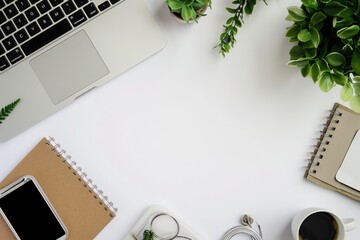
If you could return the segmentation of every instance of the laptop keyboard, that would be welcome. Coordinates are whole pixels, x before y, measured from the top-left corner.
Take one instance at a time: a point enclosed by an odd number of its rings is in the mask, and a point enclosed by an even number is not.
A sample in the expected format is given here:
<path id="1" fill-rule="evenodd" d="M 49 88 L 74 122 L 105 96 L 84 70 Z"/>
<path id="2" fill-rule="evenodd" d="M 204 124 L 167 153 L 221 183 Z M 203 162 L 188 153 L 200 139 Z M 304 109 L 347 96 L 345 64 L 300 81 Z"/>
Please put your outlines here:
<path id="1" fill-rule="evenodd" d="M 71 30 L 78 27 L 85 22 L 93 18 L 112 6 L 124 0 L 106 0 L 97 6 L 90 0 L 0 0 L 0 72 L 3 72 L 11 66 L 25 59 L 33 53 Z"/>

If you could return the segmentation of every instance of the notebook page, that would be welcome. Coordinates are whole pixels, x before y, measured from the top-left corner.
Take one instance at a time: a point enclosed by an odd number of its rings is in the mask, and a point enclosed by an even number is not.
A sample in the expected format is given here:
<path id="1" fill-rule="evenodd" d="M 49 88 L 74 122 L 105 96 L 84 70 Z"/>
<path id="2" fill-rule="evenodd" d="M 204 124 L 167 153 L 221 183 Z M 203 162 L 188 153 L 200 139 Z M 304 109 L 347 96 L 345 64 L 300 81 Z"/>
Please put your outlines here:
<path id="1" fill-rule="evenodd" d="M 360 191 L 360 135 L 359 130 L 356 132 L 351 144 L 345 157 L 336 175 L 336 180 L 346 185 L 359 191 Z"/>

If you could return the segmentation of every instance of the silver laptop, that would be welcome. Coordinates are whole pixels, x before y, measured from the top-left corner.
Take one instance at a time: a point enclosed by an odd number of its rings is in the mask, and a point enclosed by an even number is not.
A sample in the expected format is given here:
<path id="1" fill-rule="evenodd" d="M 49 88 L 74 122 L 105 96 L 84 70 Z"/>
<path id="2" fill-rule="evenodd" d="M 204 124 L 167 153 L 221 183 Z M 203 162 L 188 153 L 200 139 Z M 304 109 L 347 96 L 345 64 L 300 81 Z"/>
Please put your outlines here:
<path id="1" fill-rule="evenodd" d="M 71 103 L 80 96 L 112 79 L 116 76 L 162 49 L 166 43 L 163 33 L 148 10 L 143 0 L 0 0 L 0 109 L 16 100 L 21 99 L 16 107 L 0 126 L 0 142 L 10 139 L 26 129 Z"/>

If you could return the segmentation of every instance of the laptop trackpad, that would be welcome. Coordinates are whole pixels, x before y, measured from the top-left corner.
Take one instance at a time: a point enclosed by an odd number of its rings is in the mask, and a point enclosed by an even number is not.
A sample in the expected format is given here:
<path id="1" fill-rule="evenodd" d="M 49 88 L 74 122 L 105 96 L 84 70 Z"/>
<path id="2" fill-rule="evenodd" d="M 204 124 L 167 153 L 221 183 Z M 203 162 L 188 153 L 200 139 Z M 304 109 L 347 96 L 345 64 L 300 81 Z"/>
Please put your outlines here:
<path id="1" fill-rule="evenodd" d="M 95 48 L 85 31 L 81 31 L 74 35 L 44 53 L 38 57 L 30 61 L 30 64 L 38 78 L 54 104 L 57 104 L 87 86 L 109 73 L 108 69 Z"/>

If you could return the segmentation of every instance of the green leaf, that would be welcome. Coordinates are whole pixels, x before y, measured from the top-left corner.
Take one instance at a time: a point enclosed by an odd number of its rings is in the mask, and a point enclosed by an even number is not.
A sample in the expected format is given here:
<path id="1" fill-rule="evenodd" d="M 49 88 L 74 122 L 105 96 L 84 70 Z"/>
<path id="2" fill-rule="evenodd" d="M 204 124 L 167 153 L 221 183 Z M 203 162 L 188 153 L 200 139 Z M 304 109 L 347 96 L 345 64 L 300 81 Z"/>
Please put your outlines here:
<path id="1" fill-rule="evenodd" d="M 360 80 L 360 76 L 356 76 L 352 78 L 354 79 L 353 80 L 357 82 L 359 82 Z"/>
<path id="2" fill-rule="evenodd" d="M 339 72 L 333 72 L 335 73 L 331 74 L 331 76 L 335 83 L 339 85 L 343 86 L 348 82 L 348 78 L 343 74 Z"/>
<path id="3" fill-rule="evenodd" d="M 351 61 L 351 65 L 353 69 L 357 75 L 360 75 L 360 51 L 359 49 L 355 49 L 353 53 Z"/>
<path id="4" fill-rule="evenodd" d="M 299 46 L 295 46 L 293 47 L 292 47 L 289 53 L 290 55 L 290 60 L 295 60 L 300 58 L 304 56 L 305 52 L 303 48 Z"/>
<path id="5" fill-rule="evenodd" d="M 331 52 L 333 53 L 329 53 L 325 58 L 330 65 L 336 67 L 343 65 L 345 62 L 345 57 L 341 54 L 337 52 Z"/>
<path id="6" fill-rule="evenodd" d="M 299 41 L 303 42 L 307 42 L 311 40 L 311 33 L 306 29 L 302 29 L 304 30 L 301 30 L 297 36 L 299 40 Z"/>
<path id="7" fill-rule="evenodd" d="M 18 104 L 20 101 L 20 99 L 18 99 L 13 102 L 7 105 L 1 109 L 0 114 L 0 123 L 1 125 L 2 121 L 6 119 L 15 108 Z"/>
<path id="8" fill-rule="evenodd" d="M 305 49 L 305 54 L 306 58 L 312 59 L 316 57 L 317 53 L 317 49 L 315 48 L 307 48 L 309 49 Z"/>
<path id="9" fill-rule="evenodd" d="M 310 69 L 311 74 L 311 78 L 312 78 L 314 83 L 315 83 L 319 80 L 318 79 L 320 73 L 320 69 L 317 63 L 316 63 L 312 64 L 312 65 Z"/>
<path id="10" fill-rule="evenodd" d="M 319 77 L 319 85 L 320 89 L 324 92 L 328 92 L 329 91 L 333 88 L 334 84 L 334 82 L 332 78 L 330 73 L 328 72 L 323 72 Z"/>
<path id="11" fill-rule="evenodd" d="M 353 19 L 342 19 L 340 20 L 336 17 L 334 17 L 333 22 L 333 27 L 339 29 L 339 28 L 343 28 L 348 27 L 354 23 Z"/>
<path id="12" fill-rule="evenodd" d="M 300 22 L 304 20 L 307 16 L 304 10 L 299 7 L 295 6 L 291 6 L 289 7 L 288 8 L 288 12 L 291 17 L 292 17 L 293 21 L 298 22 Z"/>
<path id="13" fill-rule="evenodd" d="M 340 95 L 340 96 L 343 101 L 347 102 L 352 98 L 353 94 L 353 89 L 351 85 L 351 84 L 347 83 L 349 84 L 345 84 L 341 90 Z"/>
<path id="14" fill-rule="evenodd" d="M 358 34 L 360 30 L 360 27 L 357 25 L 351 25 L 353 26 L 343 28 L 337 31 L 337 36 L 342 39 L 347 39 L 352 37 Z"/>
<path id="15" fill-rule="evenodd" d="M 332 2 L 327 3 L 324 8 L 324 11 L 327 15 L 332 16 L 336 16 L 340 15 L 341 12 L 347 9 L 348 8 L 344 5 L 336 1 L 332 1 Z"/>
<path id="16" fill-rule="evenodd" d="M 168 5 L 171 9 L 172 10 L 174 11 L 179 10 L 184 6 L 183 2 L 182 2 L 178 0 L 168 0 L 167 3 Z"/>
<path id="17" fill-rule="evenodd" d="M 245 6 L 244 11 L 245 9 L 245 13 L 249 15 L 252 14 L 254 8 L 254 4 L 251 4 L 249 1 Z"/>
<path id="18" fill-rule="evenodd" d="M 333 0 L 320 0 L 320 2 L 324 3 L 328 3 L 332 1 Z"/>
<path id="19" fill-rule="evenodd" d="M 303 77 L 307 77 L 310 73 L 310 64 L 307 64 L 306 66 L 301 69 L 301 73 Z"/>
<path id="20" fill-rule="evenodd" d="M 302 0 L 300 1 L 304 4 L 303 5 L 309 8 L 315 9 L 316 7 L 317 9 L 318 4 L 316 0 Z"/>
<path id="21" fill-rule="evenodd" d="M 190 6 L 193 4 L 194 0 L 183 0 L 181 1 L 185 4 L 183 5 Z"/>
<path id="22" fill-rule="evenodd" d="M 360 110 L 360 96 L 356 95 L 352 97 L 349 103 L 351 108 L 356 112 L 358 112 L 359 114 Z"/>
<path id="23" fill-rule="evenodd" d="M 355 95 L 360 96 L 360 83 L 358 82 L 354 83 L 353 86 Z"/>
<path id="24" fill-rule="evenodd" d="M 310 27 L 314 27 L 320 23 L 322 23 L 326 17 L 327 16 L 323 14 L 323 13 L 319 11 L 319 12 L 314 13 L 311 18 L 310 21 L 309 25 Z"/>
<path id="25" fill-rule="evenodd" d="M 320 35 L 318 31 L 314 28 L 310 28 L 309 31 L 311 35 L 311 40 L 315 48 L 317 48 L 319 46 L 320 42 Z"/>
<path id="26" fill-rule="evenodd" d="M 319 59 L 317 62 L 318 65 L 320 70 L 320 73 L 327 72 L 331 71 L 330 70 L 329 67 L 327 63 L 324 59 Z"/>
<path id="27" fill-rule="evenodd" d="M 295 24 L 293 25 L 287 29 L 286 36 L 287 37 L 292 38 L 297 36 L 301 29 L 301 27 L 299 25 Z"/>
<path id="28" fill-rule="evenodd" d="M 188 22 L 192 19 L 193 15 L 192 8 L 188 6 L 183 6 L 181 10 L 181 16 L 184 21 Z"/>
<path id="29" fill-rule="evenodd" d="M 211 0 L 197 0 L 195 1 L 203 5 L 211 4 Z"/>
<path id="30" fill-rule="evenodd" d="M 235 14 L 236 13 L 236 9 L 228 8 L 225 9 L 231 14 Z"/>
<path id="31" fill-rule="evenodd" d="M 301 68 L 305 67 L 309 62 L 309 60 L 308 59 L 300 58 L 301 59 L 293 60 L 289 61 L 288 64 L 290 66 L 295 66 Z"/>
<path id="32" fill-rule="evenodd" d="M 339 17 L 343 18 L 348 19 L 352 18 L 355 12 L 352 8 L 348 8 L 348 6 L 346 9 L 342 11 L 339 15 Z"/>

